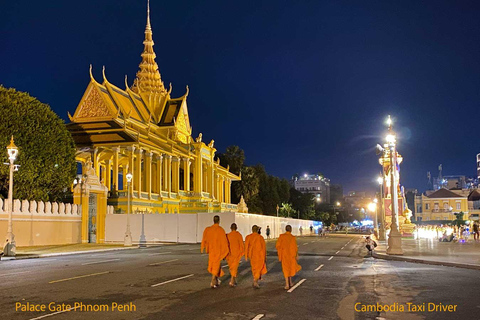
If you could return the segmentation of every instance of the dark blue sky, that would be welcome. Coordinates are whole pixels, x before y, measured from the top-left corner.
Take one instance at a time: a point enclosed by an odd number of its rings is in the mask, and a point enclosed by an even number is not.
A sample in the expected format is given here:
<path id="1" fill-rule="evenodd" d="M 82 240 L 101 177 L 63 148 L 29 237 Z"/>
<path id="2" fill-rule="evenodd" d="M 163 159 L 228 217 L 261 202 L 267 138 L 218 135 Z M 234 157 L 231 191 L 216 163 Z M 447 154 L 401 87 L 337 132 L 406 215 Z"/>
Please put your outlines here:
<path id="1" fill-rule="evenodd" d="M 263 163 L 270 174 L 289 178 L 293 173 L 322 172 L 334 182 L 343 184 L 345 191 L 376 188 L 374 178 L 380 169 L 374 147 L 384 134 L 383 120 L 388 113 L 394 117 L 399 135 L 399 151 L 404 157 L 401 181 L 406 187 L 425 188 L 426 171 L 436 177 L 438 164 L 443 163 L 444 174 L 475 175 L 475 157 L 480 151 L 476 122 L 479 116 L 480 60 L 480 9 L 477 1 L 304 1 L 151 1 L 151 19 L 158 65 L 165 84 L 173 83 L 173 96 L 183 95 L 187 84 L 190 88 L 188 106 L 195 137 L 201 131 L 205 140 L 215 139 L 217 149 L 222 152 L 228 145 L 237 144 L 246 151 L 247 164 Z M 139 64 L 146 19 L 146 1 L 134 0 L 34 1 L 4 1 L 0 13 L 0 84 L 30 93 L 51 106 L 62 118 L 67 119 L 67 111 L 73 113 L 89 81 L 88 66 L 93 63 L 95 77 L 102 82 L 101 68 L 105 64 L 108 80 L 123 89 L 125 73 L 132 83 Z"/>

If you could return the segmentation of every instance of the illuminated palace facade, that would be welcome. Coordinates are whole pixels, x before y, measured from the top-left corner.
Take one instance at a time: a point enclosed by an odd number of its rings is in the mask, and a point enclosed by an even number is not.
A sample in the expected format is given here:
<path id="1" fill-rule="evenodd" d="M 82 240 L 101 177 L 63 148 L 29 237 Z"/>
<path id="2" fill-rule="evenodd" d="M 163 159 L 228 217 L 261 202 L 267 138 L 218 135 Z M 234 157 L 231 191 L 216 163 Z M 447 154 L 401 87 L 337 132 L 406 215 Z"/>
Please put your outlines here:
<path id="1" fill-rule="evenodd" d="M 77 147 L 76 160 L 82 163 L 83 173 L 87 172 L 91 166 L 102 183 L 108 188 L 108 205 L 114 206 L 116 213 L 125 213 L 127 209 L 127 173 L 133 173 L 131 193 L 132 199 L 131 212 L 166 213 L 221 212 L 236 210 L 236 205 L 231 204 L 231 183 L 241 178 L 219 164 L 215 157 L 214 140 L 207 144 L 202 141 L 202 134 L 193 140 L 187 105 L 188 86 L 184 95 L 177 98 L 171 98 L 172 87 L 166 90 L 157 66 L 148 9 L 143 54 L 136 77 L 130 88 L 125 78 L 125 90 L 108 82 L 103 69 L 103 82 L 99 83 L 94 78 L 90 67 L 90 82 L 73 116 L 69 114 L 70 122 L 67 126 L 73 137 Z"/>

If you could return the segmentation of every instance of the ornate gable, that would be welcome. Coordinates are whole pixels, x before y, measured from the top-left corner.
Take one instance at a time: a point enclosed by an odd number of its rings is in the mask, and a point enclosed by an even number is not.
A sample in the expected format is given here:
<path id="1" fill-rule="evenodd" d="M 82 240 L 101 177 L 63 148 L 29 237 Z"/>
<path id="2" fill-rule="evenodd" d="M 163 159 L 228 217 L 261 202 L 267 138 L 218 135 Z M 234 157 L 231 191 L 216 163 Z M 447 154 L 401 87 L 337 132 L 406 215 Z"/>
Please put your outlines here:
<path id="1" fill-rule="evenodd" d="M 116 113 L 109 107 L 102 97 L 99 91 L 93 83 L 90 83 L 82 99 L 77 108 L 73 118 L 75 122 L 83 120 L 103 120 L 106 118 L 110 118 L 115 117 Z"/>

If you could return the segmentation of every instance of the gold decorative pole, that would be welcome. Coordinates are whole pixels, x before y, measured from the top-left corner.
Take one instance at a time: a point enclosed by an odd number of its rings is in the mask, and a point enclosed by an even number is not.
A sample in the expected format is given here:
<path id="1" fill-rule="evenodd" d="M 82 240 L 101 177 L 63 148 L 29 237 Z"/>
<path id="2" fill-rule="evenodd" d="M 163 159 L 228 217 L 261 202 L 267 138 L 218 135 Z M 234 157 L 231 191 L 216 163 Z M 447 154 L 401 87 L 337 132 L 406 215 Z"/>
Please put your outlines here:
<path id="1" fill-rule="evenodd" d="M 399 230 L 398 219 L 398 196 L 396 176 L 396 159 L 397 155 L 396 146 L 396 136 L 392 128 L 392 121 L 389 115 L 387 122 L 389 126 L 389 133 L 386 138 L 387 142 L 386 146 L 389 154 L 390 166 L 390 170 L 391 186 L 390 190 L 392 207 L 392 220 L 388 242 L 387 254 L 394 255 L 403 255 L 402 242 L 401 234 Z"/>

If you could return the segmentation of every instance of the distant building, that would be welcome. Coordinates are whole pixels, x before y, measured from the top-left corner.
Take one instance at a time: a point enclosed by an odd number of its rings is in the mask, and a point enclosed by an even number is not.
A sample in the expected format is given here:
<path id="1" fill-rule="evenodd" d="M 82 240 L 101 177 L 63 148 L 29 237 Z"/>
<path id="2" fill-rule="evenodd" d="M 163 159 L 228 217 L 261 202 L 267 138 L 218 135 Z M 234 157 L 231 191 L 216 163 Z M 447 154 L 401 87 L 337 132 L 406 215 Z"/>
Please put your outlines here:
<path id="1" fill-rule="evenodd" d="M 330 201 L 331 203 L 335 203 L 338 202 L 343 203 L 344 199 L 343 188 L 343 186 L 339 184 L 331 184 L 330 187 Z"/>
<path id="2" fill-rule="evenodd" d="M 446 220 L 453 220 L 456 218 L 455 213 L 464 212 L 464 219 L 468 219 L 469 207 L 468 198 L 468 194 L 462 193 L 460 191 L 454 192 L 454 190 L 446 190 L 448 189 L 442 189 L 429 193 L 426 195 L 421 195 L 421 198 L 416 197 L 416 203 L 414 207 L 417 207 L 418 201 L 421 200 L 421 212 L 416 212 L 416 217 L 417 221 Z"/>
<path id="3" fill-rule="evenodd" d="M 315 197 L 319 197 L 322 203 L 330 204 L 330 179 L 324 177 L 320 175 L 311 175 L 305 174 L 302 176 L 294 176 L 292 179 L 292 186 L 298 191 L 305 193 L 310 193 Z"/>

